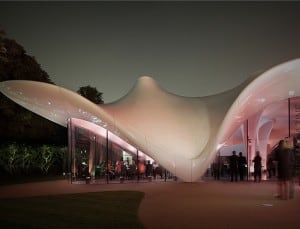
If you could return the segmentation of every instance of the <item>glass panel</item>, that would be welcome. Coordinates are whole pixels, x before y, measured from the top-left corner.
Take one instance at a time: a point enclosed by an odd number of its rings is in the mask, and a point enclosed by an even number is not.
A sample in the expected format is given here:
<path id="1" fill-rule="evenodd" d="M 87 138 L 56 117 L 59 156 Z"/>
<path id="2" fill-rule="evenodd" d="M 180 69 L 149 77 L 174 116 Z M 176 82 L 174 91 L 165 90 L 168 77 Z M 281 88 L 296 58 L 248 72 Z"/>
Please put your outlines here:
<path id="1" fill-rule="evenodd" d="M 137 170 L 136 157 L 135 153 L 124 149 L 120 146 L 115 143 L 110 142 L 110 147 L 111 145 L 109 152 L 109 167 L 108 165 L 110 177 L 109 178 L 110 182 L 119 182 L 121 183 L 131 181 L 135 181 L 136 183 L 137 177 Z"/>
<path id="2" fill-rule="evenodd" d="M 75 127 L 75 156 L 74 160 L 75 164 L 75 168 L 76 180 L 78 181 L 82 181 L 89 180 L 90 178 L 91 165 L 89 161 L 90 157 L 90 142 L 89 135 L 88 131 L 85 130 L 77 127 Z"/>
<path id="3" fill-rule="evenodd" d="M 106 151 L 106 139 L 101 136 L 96 135 L 95 138 L 96 147 L 95 148 L 95 182 L 98 183 L 106 183 L 106 179 L 107 165 L 106 160 L 107 162 Z"/>
<path id="4" fill-rule="evenodd" d="M 173 174 L 167 171 L 151 158 L 145 154 L 141 152 L 118 137 L 98 126 L 94 127 L 92 123 L 84 123 L 87 121 L 75 119 L 71 119 L 68 126 L 69 128 L 69 150 L 72 179 L 72 182 L 83 183 L 113 183 L 136 182 L 166 181 L 174 180 L 177 178 Z M 85 126 L 89 125 L 94 131 L 92 131 Z"/>

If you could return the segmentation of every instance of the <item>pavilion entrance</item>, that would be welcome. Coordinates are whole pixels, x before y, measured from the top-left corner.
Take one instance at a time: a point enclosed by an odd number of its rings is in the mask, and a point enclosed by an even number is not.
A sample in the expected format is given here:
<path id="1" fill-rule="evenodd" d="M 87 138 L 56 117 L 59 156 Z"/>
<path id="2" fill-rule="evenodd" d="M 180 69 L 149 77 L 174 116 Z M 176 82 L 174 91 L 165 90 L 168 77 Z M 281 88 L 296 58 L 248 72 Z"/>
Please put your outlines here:
<path id="1" fill-rule="evenodd" d="M 300 148 L 300 97 L 291 97 L 289 99 L 277 102 L 268 106 L 263 110 L 258 112 L 250 117 L 238 128 L 218 151 L 214 162 L 209 167 L 205 176 L 208 177 L 214 177 L 213 169 L 214 163 L 218 163 L 220 176 L 220 179 L 227 180 L 231 179 L 230 174 L 229 158 L 232 154 L 232 151 L 236 151 L 237 156 L 241 152 L 243 156 L 247 158 L 246 173 L 245 179 L 249 180 L 253 180 L 254 166 L 253 160 L 257 151 L 259 151 L 262 159 L 262 179 L 267 180 L 272 179 L 276 179 L 277 173 L 276 169 L 272 169 L 270 167 L 276 168 L 276 165 L 271 161 L 273 156 L 272 152 L 273 150 L 281 139 L 288 139 L 293 142 L 295 147 Z M 298 174 L 300 174 L 300 153 L 298 149 L 296 157 L 298 164 Z"/>

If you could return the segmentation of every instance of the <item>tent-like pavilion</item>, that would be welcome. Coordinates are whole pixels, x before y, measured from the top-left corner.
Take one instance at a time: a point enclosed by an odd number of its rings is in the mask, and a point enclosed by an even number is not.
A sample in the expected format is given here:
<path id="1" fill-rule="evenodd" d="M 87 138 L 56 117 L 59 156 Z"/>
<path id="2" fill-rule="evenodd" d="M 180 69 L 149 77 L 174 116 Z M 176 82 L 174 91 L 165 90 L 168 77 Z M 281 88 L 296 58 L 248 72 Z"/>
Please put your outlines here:
<path id="1" fill-rule="evenodd" d="M 297 136 L 300 132 L 300 59 L 295 59 L 276 66 L 257 76 L 251 77 L 240 85 L 228 91 L 219 94 L 203 97 L 192 98 L 175 95 L 162 89 L 153 78 L 144 76 L 138 79 L 137 83 L 127 95 L 112 104 L 97 105 L 71 91 L 58 86 L 39 82 L 27 81 L 6 81 L 0 83 L 0 91 L 15 102 L 36 113 L 56 123 L 69 128 L 69 142 L 71 169 L 73 175 L 87 174 L 94 177 L 105 175 L 108 180 L 110 171 L 114 175 L 124 176 L 122 166 L 126 166 L 126 175 L 132 167 L 132 174 L 137 170 L 139 174 L 147 174 L 148 165 L 143 161 L 149 161 L 152 167 L 162 167 L 172 175 L 188 182 L 193 182 L 200 178 L 217 155 L 228 156 L 232 150 L 241 151 L 248 159 L 248 168 L 251 173 L 252 166 L 251 162 L 257 149 L 261 152 L 264 167 L 273 146 L 282 138 Z"/>

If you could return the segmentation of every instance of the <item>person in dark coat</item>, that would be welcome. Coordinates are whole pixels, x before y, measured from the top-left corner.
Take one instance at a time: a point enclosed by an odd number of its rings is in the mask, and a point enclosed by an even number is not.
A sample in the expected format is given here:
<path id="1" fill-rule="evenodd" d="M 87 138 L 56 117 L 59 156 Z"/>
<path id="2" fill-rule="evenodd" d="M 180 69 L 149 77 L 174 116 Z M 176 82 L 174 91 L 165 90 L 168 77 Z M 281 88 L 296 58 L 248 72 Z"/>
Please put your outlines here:
<path id="1" fill-rule="evenodd" d="M 232 151 L 232 155 L 230 157 L 230 166 L 231 178 L 231 182 L 233 182 L 233 180 L 237 181 L 238 169 L 238 156 L 236 155 L 236 151 Z"/>
<path id="2" fill-rule="evenodd" d="M 220 178 L 220 165 L 219 158 L 215 159 L 215 160 L 212 165 L 213 171 L 213 175 L 215 180 L 219 180 Z"/>
<path id="3" fill-rule="evenodd" d="M 253 158 L 254 166 L 254 182 L 258 182 L 256 181 L 260 182 L 261 181 L 261 177 L 262 173 L 261 175 L 262 162 L 261 164 L 262 159 L 260 155 L 260 152 L 258 151 L 256 151 L 256 155 L 254 159 Z"/>
<path id="4" fill-rule="evenodd" d="M 247 162 L 246 157 L 245 158 L 242 154 L 242 152 L 239 153 L 238 162 L 238 169 L 239 173 L 240 181 L 243 181 L 244 179 L 245 170 Z"/>
<path id="5" fill-rule="evenodd" d="M 274 155 L 272 155 L 272 152 L 269 156 L 268 154 L 267 164 L 268 178 L 271 179 L 273 175 L 274 176 L 275 176 L 276 170 L 274 162 Z"/>
<path id="6" fill-rule="evenodd" d="M 295 159 L 294 152 L 292 148 L 289 144 L 287 140 L 280 140 L 280 141 L 277 148 L 275 152 L 275 160 L 277 161 L 278 179 L 278 190 L 279 198 L 286 199 L 293 198 L 294 194 L 294 185 L 293 181 L 294 169 Z"/>
<path id="7" fill-rule="evenodd" d="M 150 160 L 148 160 L 146 166 L 146 177 L 152 176 L 153 165 L 151 164 Z"/>

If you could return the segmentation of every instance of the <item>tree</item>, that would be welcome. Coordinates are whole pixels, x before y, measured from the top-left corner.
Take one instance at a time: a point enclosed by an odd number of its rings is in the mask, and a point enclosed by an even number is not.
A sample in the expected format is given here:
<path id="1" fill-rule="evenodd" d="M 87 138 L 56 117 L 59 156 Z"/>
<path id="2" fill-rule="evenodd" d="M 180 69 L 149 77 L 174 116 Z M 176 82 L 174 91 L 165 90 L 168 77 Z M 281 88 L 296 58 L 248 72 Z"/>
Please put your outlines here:
<path id="1" fill-rule="evenodd" d="M 103 93 L 98 91 L 95 87 L 91 87 L 89 84 L 88 86 L 80 87 L 78 91 L 76 92 L 78 93 L 82 96 L 93 102 L 97 104 L 102 104 L 104 103 L 102 99 L 102 95 Z"/>
<path id="2" fill-rule="evenodd" d="M 66 144 L 67 140 L 67 132 L 66 128 L 60 126 L 29 111 L 12 101 L 2 94 L 0 94 L 0 116 L 1 120 L 0 125 L 0 140 L 15 141 L 36 142 L 51 143 Z M 30 80 L 44 82 L 53 84 L 49 76 L 41 67 L 37 62 L 34 57 L 27 55 L 25 49 L 19 44 L 15 40 L 7 38 L 4 31 L 0 29 L 0 81 L 13 80 Z"/>

